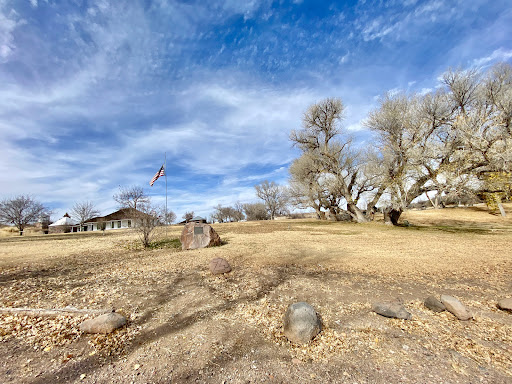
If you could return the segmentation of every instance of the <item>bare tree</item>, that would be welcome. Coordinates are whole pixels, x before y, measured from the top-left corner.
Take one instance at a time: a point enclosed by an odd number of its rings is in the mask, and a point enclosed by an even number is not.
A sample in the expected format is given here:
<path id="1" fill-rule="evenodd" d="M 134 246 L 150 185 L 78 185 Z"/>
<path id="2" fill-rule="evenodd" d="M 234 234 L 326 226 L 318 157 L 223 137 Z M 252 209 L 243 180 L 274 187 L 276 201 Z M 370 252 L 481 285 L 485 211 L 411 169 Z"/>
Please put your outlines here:
<path id="1" fill-rule="evenodd" d="M 243 207 L 247 220 L 251 221 L 262 220 L 267 220 L 270 218 L 266 208 L 265 204 L 261 203 L 248 203 L 243 205 Z"/>
<path id="2" fill-rule="evenodd" d="M 240 221 L 244 219 L 243 209 L 240 203 L 237 202 L 236 207 L 224 207 L 220 204 L 215 207 L 213 212 L 211 216 L 212 220 L 218 221 L 219 223 L 228 222 L 236 222 Z"/>
<path id="3" fill-rule="evenodd" d="M 163 208 L 160 208 L 160 212 L 159 216 L 161 217 L 163 222 L 165 225 L 169 225 L 176 221 L 177 216 L 176 215 L 172 210 L 167 210 L 167 213 L 165 207 L 161 207 Z"/>
<path id="4" fill-rule="evenodd" d="M 456 138 L 451 134 L 448 123 L 452 114 L 449 97 L 442 90 L 434 94 L 428 94 L 422 97 L 408 96 L 402 93 L 387 95 L 382 99 L 380 107 L 371 113 L 365 124 L 376 133 L 377 143 L 381 156 L 380 166 L 382 171 L 381 189 L 385 189 L 390 198 L 390 204 L 385 213 L 387 220 L 396 225 L 401 214 L 417 197 L 430 191 L 441 191 L 447 187 L 445 182 L 451 178 L 443 177 L 449 172 L 457 168 L 457 157 L 453 156 L 457 146 Z"/>
<path id="5" fill-rule="evenodd" d="M 158 226 L 164 219 L 159 212 L 160 211 L 153 206 L 152 205 L 148 198 L 144 204 L 139 204 L 139 209 L 133 211 L 134 217 L 134 224 L 133 228 L 137 233 L 142 244 L 144 248 L 148 248 L 155 235 L 155 230 Z"/>
<path id="6" fill-rule="evenodd" d="M 49 215 L 47 208 L 42 204 L 31 197 L 27 195 L 21 195 L 11 199 L 6 199 L 0 202 L 0 222 L 6 224 L 12 224 L 16 226 L 22 235 L 25 227 L 30 224 L 37 222 L 41 217 L 45 217 Z"/>
<path id="7" fill-rule="evenodd" d="M 194 211 L 189 211 L 191 212 L 185 212 L 185 214 L 181 217 L 187 222 L 188 222 L 194 218 Z"/>
<path id="8" fill-rule="evenodd" d="M 130 208 L 139 209 L 143 205 L 149 203 L 149 198 L 145 193 L 142 187 L 136 186 L 131 186 L 129 187 L 119 187 L 119 193 L 113 195 L 113 199 L 117 202 L 120 208 Z"/>
<path id="9" fill-rule="evenodd" d="M 79 222 L 80 226 L 81 231 L 84 223 L 88 220 L 92 218 L 100 215 L 99 211 L 92 202 L 88 201 L 84 201 L 82 202 L 76 202 L 71 210 L 71 216 Z"/>
<path id="10" fill-rule="evenodd" d="M 239 201 L 237 201 L 232 209 L 233 211 L 233 217 L 235 222 L 241 221 L 245 219 L 243 204 Z"/>
<path id="11" fill-rule="evenodd" d="M 319 219 L 326 219 L 325 212 L 329 210 L 330 194 L 323 182 L 321 169 L 315 160 L 310 154 L 306 152 L 301 156 L 293 161 L 290 167 L 289 195 L 291 204 L 292 204 L 300 209 L 313 208 L 317 214 Z"/>
<path id="12" fill-rule="evenodd" d="M 290 137 L 292 143 L 302 151 L 302 156 L 294 162 L 290 170 L 291 176 L 292 193 L 295 202 L 301 205 L 307 204 L 314 208 L 320 218 L 326 218 L 323 209 L 328 210 L 331 217 L 338 219 L 344 209 L 342 207 L 346 205 L 346 210 L 355 221 L 364 222 L 369 220 L 358 205 L 359 200 L 369 192 L 373 192 L 377 201 L 382 192 L 379 192 L 372 179 L 365 174 L 363 165 L 365 160 L 364 153 L 352 149 L 350 139 L 345 137 L 342 133 L 340 124 L 343 118 L 344 106 L 340 99 L 328 98 L 312 105 L 303 116 L 302 129 L 292 131 Z"/>
<path id="13" fill-rule="evenodd" d="M 287 192 L 285 187 L 279 185 L 272 181 L 272 182 L 266 180 L 261 183 L 255 186 L 256 193 L 257 197 L 263 200 L 271 220 L 273 220 L 277 214 L 282 213 L 286 213 L 288 204 L 288 197 Z"/>
<path id="14" fill-rule="evenodd" d="M 444 89 L 422 96 L 398 94 L 388 95 L 381 101 L 380 107 L 369 115 L 366 125 L 376 133 L 377 141 L 382 158 L 383 178 L 382 185 L 391 200 L 389 211 L 391 222 L 396 223 L 404 209 L 420 196 L 432 192 L 436 196 L 455 194 L 462 195 L 478 186 L 489 172 L 510 172 L 512 165 L 512 66 L 501 64 L 492 68 L 487 74 L 483 75 L 474 70 L 449 70 L 443 77 Z"/>

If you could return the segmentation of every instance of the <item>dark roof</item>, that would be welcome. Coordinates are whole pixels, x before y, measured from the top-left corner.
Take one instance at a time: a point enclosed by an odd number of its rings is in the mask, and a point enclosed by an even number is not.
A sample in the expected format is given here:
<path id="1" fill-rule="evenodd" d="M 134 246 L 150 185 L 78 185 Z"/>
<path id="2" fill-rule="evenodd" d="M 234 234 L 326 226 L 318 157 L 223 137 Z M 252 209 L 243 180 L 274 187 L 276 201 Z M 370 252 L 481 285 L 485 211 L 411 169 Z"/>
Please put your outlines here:
<path id="1" fill-rule="evenodd" d="M 189 222 L 202 222 L 206 223 L 207 221 L 206 219 L 199 216 L 197 216 L 189 220 L 184 220 L 178 223 L 179 225 L 188 223 Z"/>
<path id="2" fill-rule="evenodd" d="M 95 217 L 87 220 L 86 222 L 97 222 L 117 220 L 128 219 L 133 219 L 138 215 L 143 213 L 133 208 L 123 208 L 110 214 L 102 217 Z"/>

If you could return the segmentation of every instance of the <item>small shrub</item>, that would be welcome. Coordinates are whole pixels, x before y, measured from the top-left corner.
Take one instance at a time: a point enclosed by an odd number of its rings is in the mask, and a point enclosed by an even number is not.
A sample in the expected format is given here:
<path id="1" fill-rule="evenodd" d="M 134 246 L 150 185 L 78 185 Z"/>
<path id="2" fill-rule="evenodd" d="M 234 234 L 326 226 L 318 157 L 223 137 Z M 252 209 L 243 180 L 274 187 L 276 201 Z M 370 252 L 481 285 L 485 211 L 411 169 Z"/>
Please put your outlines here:
<path id="1" fill-rule="evenodd" d="M 161 249 L 165 248 L 176 249 L 180 249 L 181 247 L 181 243 L 180 239 L 176 238 L 172 239 L 166 238 L 168 239 L 164 239 L 156 241 L 151 242 L 147 248 L 148 249 Z"/>

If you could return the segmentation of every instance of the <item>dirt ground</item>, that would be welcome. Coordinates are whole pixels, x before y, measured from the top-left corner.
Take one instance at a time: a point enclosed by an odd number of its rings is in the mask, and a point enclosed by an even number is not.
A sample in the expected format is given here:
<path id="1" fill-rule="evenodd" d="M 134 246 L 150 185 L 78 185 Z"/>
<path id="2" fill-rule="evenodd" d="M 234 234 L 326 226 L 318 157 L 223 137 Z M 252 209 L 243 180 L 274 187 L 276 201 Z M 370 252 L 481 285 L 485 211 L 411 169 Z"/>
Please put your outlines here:
<path id="1" fill-rule="evenodd" d="M 512 211 L 509 205 L 507 219 L 491 215 L 483 208 L 410 211 L 403 216 L 410 226 L 390 227 L 378 222 L 366 224 L 335 223 L 306 220 L 214 224 L 225 244 L 219 247 L 184 252 L 171 246 L 144 251 L 138 248 L 135 233 L 120 231 L 42 236 L 6 237 L 0 238 L 0 307 L 60 308 L 70 306 L 85 309 L 113 308 L 128 317 L 128 325 L 109 335 L 87 335 L 77 329 L 84 317 L 47 318 L 0 314 L 0 383 L 360 383 L 512 383 L 512 313 L 497 309 L 497 300 L 512 296 Z M 283 336 L 282 317 L 288 305 L 300 301 L 308 302 L 320 313 L 324 327 L 321 333 L 307 346 L 293 345 Z M 435 313 L 423 307 L 425 297 L 444 293 L 458 297 L 472 312 L 473 320 L 461 322 L 448 312 Z M 372 302 L 398 299 L 414 315 L 412 320 L 388 319 L 371 312 Z M 223 276 L 212 276 L 207 267 L 213 257 L 224 257 L 234 270 Z M 177 238 L 183 228 L 176 225 L 168 229 L 168 237 Z"/>

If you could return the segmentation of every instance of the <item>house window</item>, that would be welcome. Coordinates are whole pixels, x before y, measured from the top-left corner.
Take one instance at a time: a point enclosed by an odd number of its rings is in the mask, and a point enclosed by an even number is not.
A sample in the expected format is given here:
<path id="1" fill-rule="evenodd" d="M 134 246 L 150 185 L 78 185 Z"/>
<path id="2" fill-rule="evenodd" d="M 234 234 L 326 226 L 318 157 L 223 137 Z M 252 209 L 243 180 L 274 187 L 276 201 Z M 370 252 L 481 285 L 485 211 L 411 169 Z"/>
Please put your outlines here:
<path id="1" fill-rule="evenodd" d="M 115 227 L 115 223 L 113 220 L 111 223 L 111 229 L 114 229 Z"/>
<path id="2" fill-rule="evenodd" d="M 127 225 L 130 229 L 131 225 L 131 220 L 128 220 L 127 223 Z"/>
<path id="3" fill-rule="evenodd" d="M 117 224 L 117 228 L 121 228 L 121 221 L 118 221 Z"/>

